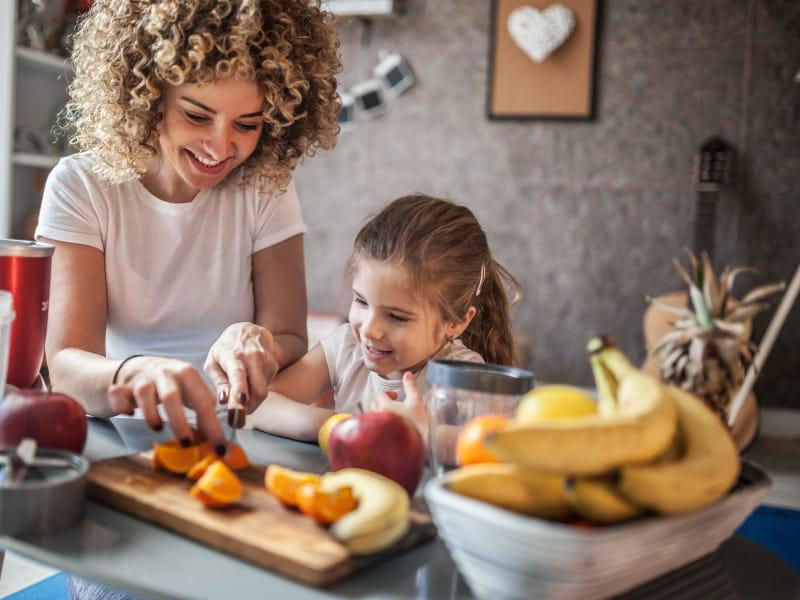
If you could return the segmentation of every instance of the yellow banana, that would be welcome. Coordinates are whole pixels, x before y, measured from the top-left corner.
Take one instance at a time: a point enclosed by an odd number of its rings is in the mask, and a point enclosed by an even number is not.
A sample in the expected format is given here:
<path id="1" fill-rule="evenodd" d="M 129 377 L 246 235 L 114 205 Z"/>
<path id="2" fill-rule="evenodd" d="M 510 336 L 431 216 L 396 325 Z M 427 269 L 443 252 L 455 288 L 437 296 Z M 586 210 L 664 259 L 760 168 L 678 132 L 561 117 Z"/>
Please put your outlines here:
<path id="1" fill-rule="evenodd" d="M 391 545 L 400 539 L 408 529 L 410 522 L 410 504 L 408 495 L 403 488 L 393 481 L 379 474 L 361 469 L 349 468 L 325 474 L 319 482 L 323 491 L 331 491 L 349 485 L 358 501 L 358 506 L 333 524 L 330 529 L 333 536 L 342 542 L 355 554 L 365 554 L 379 551 Z"/>
<path id="2" fill-rule="evenodd" d="M 604 368 L 604 378 L 613 375 L 616 385 L 614 414 L 603 414 L 581 417 L 570 420 L 521 425 L 513 424 L 487 437 L 487 443 L 491 451 L 503 460 L 533 469 L 576 475 L 598 475 L 627 464 L 647 464 L 662 454 L 668 447 L 675 433 L 677 420 L 675 406 L 665 395 L 662 384 L 657 380 L 635 369 L 619 349 L 605 342 L 597 355 Z M 604 405 L 601 388 L 600 405 Z"/>
<path id="3" fill-rule="evenodd" d="M 387 523 L 385 528 L 379 531 L 350 538 L 346 544 L 351 553 L 357 555 L 370 554 L 389 547 L 398 541 L 404 536 L 411 526 L 411 522 L 409 518 L 402 518 Z"/>
<path id="4" fill-rule="evenodd" d="M 723 423 L 700 399 L 676 387 L 666 386 L 667 395 L 677 408 L 680 432 L 684 447 L 682 456 L 674 461 L 639 467 L 627 467 L 620 470 L 619 491 L 631 501 L 661 513 L 670 514 L 693 511 L 710 504 L 722 497 L 738 479 L 740 464 L 736 447 Z"/>
<path id="5" fill-rule="evenodd" d="M 513 464 L 484 463 L 466 466 L 452 471 L 445 476 L 445 485 L 455 492 L 508 509 L 537 517 L 558 519 L 566 516 L 569 510 L 565 498 L 564 488 L 565 476 L 556 474 L 537 472 Z"/>
<path id="6" fill-rule="evenodd" d="M 568 481 L 565 489 L 567 503 L 573 511 L 582 517 L 592 522 L 608 524 L 628 520 L 644 514 L 644 510 L 629 501 L 619 493 L 614 482 L 609 478 L 578 478 Z"/>

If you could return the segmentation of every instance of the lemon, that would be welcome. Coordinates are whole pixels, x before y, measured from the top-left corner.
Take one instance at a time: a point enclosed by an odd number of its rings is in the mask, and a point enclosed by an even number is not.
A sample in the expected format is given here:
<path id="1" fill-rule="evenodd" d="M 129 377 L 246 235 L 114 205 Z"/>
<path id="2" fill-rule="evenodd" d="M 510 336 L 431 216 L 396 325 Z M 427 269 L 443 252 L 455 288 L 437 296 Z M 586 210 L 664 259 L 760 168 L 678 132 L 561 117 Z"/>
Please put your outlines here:
<path id="1" fill-rule="evenodd" d="M 523 424 L 531 424 L 545 421 L 570 419 L 590 415 L 597 413 L 597 406 L 593 398 L 587 392 L 573 386 L 552 384 L 539 387 L 527 393 L 519 403 L 516 414 L 516 422 Z"/>
<path id="2" fill-rule="evenodd" d="M 335 413 L 325 421 L 318 431 L 318 442 L 323 454 L 327 457 L 328 442 L 330 434 L 335 425 L 344 420 L 352 416 L 350 413 Z"/>

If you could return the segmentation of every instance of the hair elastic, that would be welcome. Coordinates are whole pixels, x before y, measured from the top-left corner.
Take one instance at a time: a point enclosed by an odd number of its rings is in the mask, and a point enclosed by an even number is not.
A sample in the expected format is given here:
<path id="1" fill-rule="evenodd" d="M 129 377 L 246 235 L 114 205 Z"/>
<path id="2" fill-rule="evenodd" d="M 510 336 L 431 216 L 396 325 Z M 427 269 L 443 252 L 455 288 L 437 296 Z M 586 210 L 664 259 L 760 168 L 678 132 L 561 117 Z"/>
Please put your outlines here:
<path id="1" fill-rule="evenodd" d="M 144 356 L 137 353 L 137 355 L 132 355 L 122 360 L 122 361 L 118 366 L 112 378 L 112 385 L 116 385 L 118 377 L 124 365 L 129 361 L 136 358 Z"/>
<path id="2" fill-rule="evenodd" d="M 476 291 L 475 296 L 479 296 L 481 292 L 482 286 L 484 282 L 485 278 L 486 270 L 485 264 L 481 264 L 481 270 L 479 282 Z"/>

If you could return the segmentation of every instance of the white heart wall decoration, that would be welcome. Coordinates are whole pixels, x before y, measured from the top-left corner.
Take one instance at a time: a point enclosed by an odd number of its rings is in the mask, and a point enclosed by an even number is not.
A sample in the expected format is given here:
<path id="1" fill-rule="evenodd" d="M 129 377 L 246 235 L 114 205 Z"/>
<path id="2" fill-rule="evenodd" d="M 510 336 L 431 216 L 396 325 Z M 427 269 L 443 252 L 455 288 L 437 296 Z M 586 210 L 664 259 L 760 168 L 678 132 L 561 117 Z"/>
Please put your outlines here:
<path id="1" fill-rule="evenodd" d="M 576 21 L 575 15 L 571 9 L 561 4 L 554 4 L 543 10 L 528 6 L 521 6 L 510 13 L 507 22 L 507 28 L 512 39 L 534 62 L 541 63 L 568 39 L 574 29 Z"/>

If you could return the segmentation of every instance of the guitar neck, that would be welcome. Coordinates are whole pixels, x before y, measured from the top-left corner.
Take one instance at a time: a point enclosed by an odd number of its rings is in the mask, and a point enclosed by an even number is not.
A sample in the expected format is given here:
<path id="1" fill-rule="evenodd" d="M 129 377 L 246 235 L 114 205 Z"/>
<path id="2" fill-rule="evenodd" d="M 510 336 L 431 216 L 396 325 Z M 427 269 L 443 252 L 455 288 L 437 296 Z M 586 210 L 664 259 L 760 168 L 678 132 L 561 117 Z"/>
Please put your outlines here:
<path id="1" fill-rule="evenodd" d="M 697 197 L 695 221 L 693 250 L 698 257 L 702 252 L 706 252 L 713 260 L 714 238 L 716 222 L 716 211 L 719 194 L 718 190 L 712 191 L 698 191 Z"/>

